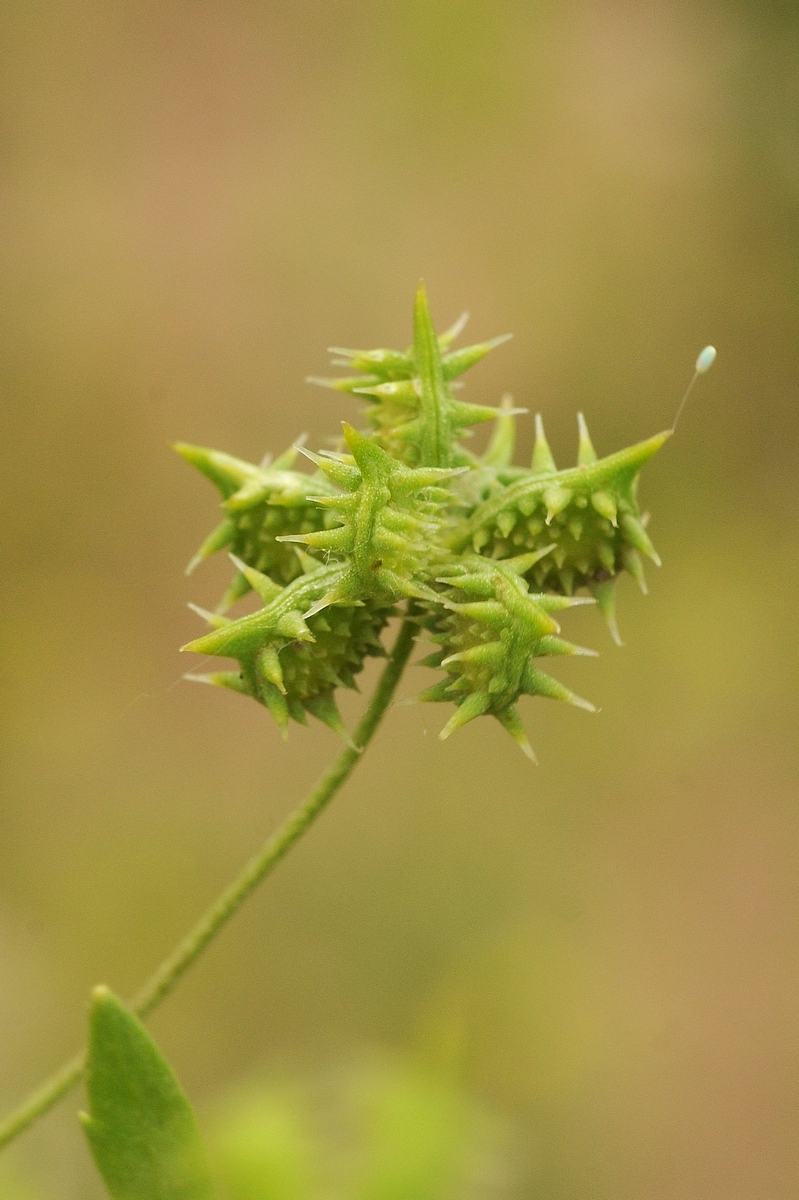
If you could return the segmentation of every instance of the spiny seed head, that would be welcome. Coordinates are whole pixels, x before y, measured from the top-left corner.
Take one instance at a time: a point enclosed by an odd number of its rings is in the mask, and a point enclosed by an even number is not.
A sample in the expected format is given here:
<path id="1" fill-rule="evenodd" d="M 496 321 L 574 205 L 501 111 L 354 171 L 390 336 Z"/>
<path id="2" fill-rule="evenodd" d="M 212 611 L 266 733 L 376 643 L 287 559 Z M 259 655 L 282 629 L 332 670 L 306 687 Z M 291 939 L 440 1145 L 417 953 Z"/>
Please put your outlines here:
<path id="1" fill-rule="evenodd" d="M 380 634 L 401 603 L 437 649 L 423 661 L 440 675 L 420 698 L 455 705 L 441 737 L 481 715 L 493 715 L 532 759 L 517 706 L 523 696 L 543 696 L 594 709 L 540 668 L 538 659 L 569 654 L 592 654 L 562 637 L 556 614 L 578 603 L 596 602 L 617 642 L 614 584 L 620 572 L 629 572 L 645 592 L 642 556 L 660 564 L 637 501 L 640 469 L 668 438 L 671 430 L 600 459 L 582 414 L 578 415 L 577 465 L 558 470 L 539 414 L 531 466 L 513 466 L 517 409 L 509 396 L 496 407 L 456 399 L 457 378 L 506 339 L 498 338 L 455 349 L 466 315 L 442 335 L 435 332 L 424 286 L 415 297 L 412 344 L 406 351 L 333 349 L 334 365 L 346 368 L 344 377 L 313 381 L 366 401 L 366 431 L 345 423 L 337 451 L 315 454 L 299 445 L 259 467 L 219 452 L 182 444 L 175 448 L 219 487 L 224 515 L 190 564 L 227 548 L 237 573 L 216 615 L 196 609 L 212 628 L 183 649 L 232 659 L 238 668 L 195 677 L 253 697 L 268 707 L 282 729 L 311 713 L 347 738 L 334 698 L 338 686 L 352 686 L 367 657 L 384 654 Z M 460 445 L 474 424 L 494 421 L 487 448 L 480 458 Z M 260 610 L 233 620 L 219 615 L 250 590 L 263 602 Z M 696 363 L 700 373 L 713 361 L 709 347 Z M 298 450 L 311 463 L 311 471 L 296 470 Z"/>

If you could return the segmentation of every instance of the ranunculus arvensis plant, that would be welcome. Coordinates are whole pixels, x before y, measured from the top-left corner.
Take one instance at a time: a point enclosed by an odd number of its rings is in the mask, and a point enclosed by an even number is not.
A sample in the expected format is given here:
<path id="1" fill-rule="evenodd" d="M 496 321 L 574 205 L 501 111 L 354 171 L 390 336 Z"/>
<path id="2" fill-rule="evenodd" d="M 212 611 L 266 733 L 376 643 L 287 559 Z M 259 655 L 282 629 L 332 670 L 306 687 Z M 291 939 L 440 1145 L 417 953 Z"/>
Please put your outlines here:
<path id="1" fill-rule="evenodd" d="M 182 649 L 233 661 L 233 667 L 187 677 L 226 688 L 265 706 L 282 731 L 312 715 L 341 735 L 345 749 L 311 794 L 255 856 L 126 1007 L 104 989 L 96 990 L 87 1050 L 68 1063 L 0 1126 L 0 1146 L 12 1140 L 70 1088 L 88 1065 L 89 1114 L 85 1119 L 90 1146 L 110 1192 L 121 1200 L 209 1197 L 212 1189 L 194 1116 L 164 1060 L 138 1021 L 163 999 L 254 889 L 316 818 L 355 768 L 387 710 L 417 641 L 433 646 L 422 661 L 436 676 L 418 699 L 451 706 L 440 735 L 444 739 L 479 716 L 493 716 L 532 760 L 519 706 L 528 697 L 546 697 L 594 710 L 538 664 L 561 655 L 594 654 L 563 638 L 558 618 L 572 606 L 595 602 L 618 643 L 614 593 L 617 576 L 626 571 L 646 590 L 642 556 L 660 564 L 636 498 L 640 471 L 673 430 L 598 459 L 581 413 L 576 465 L 558 471 L 538 417 L 531 465 L 513 464 L 516 410 L 507 398 L 495 408 L 460 400 L 459 377 L 506 339 L 502 337 L 455 350 L 465 318 L 441 335 L 433 327 L 425 289 L 416 292 L 412 344 L 407 351 L 334 349 L 334 361 L 347 375 L 313 381 L 366 403 L 362 430 L 344 421 L 338 449 L 315 454 L 299 446 L 257 466 L 219 451 L 179 443 L 177 451 L 211 480 L 221 494 L 222 519 L 190 562 L 190 570 L 211 554 L 227 551 L 236 572 L 215 613 L 194 609 L 210 629 Z M 337 708 L 337 689 L 352 686 L 370 656 L 388 659 L 358 727 L 349 733 Z M 493 424 L 487 449 L 479 456 L 467 447 L 474 425 Z M 252 590 L 262 606 L 250 615 L 232 616 L 236 602 Z M 709 346 L 697 360 L 697 374 L 707 370 L 716 354 Z M 391 621 L 399 626 L 390 651 L 383 644 Z M 310 469 L 298 471 L 303 455 Z"/>

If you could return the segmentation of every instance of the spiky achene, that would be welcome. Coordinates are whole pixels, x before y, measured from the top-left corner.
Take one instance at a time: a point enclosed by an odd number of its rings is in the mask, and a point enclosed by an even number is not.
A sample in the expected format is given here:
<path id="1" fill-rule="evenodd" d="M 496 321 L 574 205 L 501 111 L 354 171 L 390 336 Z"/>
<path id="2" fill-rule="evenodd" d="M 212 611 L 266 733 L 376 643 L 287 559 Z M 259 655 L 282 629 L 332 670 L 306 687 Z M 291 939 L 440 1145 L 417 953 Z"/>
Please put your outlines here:
<path id="1" fill-rule="evenodd" d="M 413 345 L 407 350 L 334 350 L 337 364 L 359 374 L 313 382 L 367 398 L 367 431 L 343 424 L 343 453 L 305 454 L 317 468 L 313 475 L 294 471 L 296 448 L 269 465 L 256 466 L 217 452 L 181 445 L 176 449 L 221 489 L 224 519 L 203 544 L 191 565 L 221 548 L 231 550 L 237 573 L 220 610 L 253 589 L 264 607 L 236 620 L 198 610 L 214 628 L 183 649 L 236 659 L 239 670 L 196 677 L 254 697 L 269 708 L 284 733 L 290 718 L 302 722 L 309 711 L 347 738 L 334 698 L 337 686 L 352 686 L 367 657 L 384 653 L 379 635 L 400 604 L 410 601 L 417 625 L 440 648 L 423 663 L 444 673 L 419 699 L 451 702 L 457 706 L 440 737 L 482 714 L 493 715 L 532 758 L 516 705 L 524 694 L 559 699 L 593 711 L 592 707 L 535 665 L 539 657 L 589 653 L 563 639 L 553 614 L 576 604 L 597 601 L 617 642 L 613 584 L 620 572 L 629 572 L 645 591 L 640 553 L 659 563 L 635 497 L 640 469 L 668 438 L 668 431 L 603 459 L 597 457 L 581 413 L 577 466 L 558 471 L 539 418 L 531 467 L 512 466 L 517 412 L 508 396 L 495 408 L 456 400 L 453 381 L 506 338 L 452 350 L 466 316 L 441 336 L 434 332 L 424 287 L 415 297 Z M 479 459 L 459 445 L 474 424 L 490 419 L 496 422 L 487 449 Z"/>
<path id="2" fill-rule="evenodd" d="M 536 420 L 536 439 L 530 471 L 505 484 L 496 478 L 487 496 L 461 524 L 449 542 L 455 552 L 466 548 L 498 560 L 553 545 L 552 553 L 537 560 L 527 577 L 537 589 L 571 594 L 586 588 L 596 597 L 615 641 L 620 642 L 615 616 L 614 583 L 619 572 L 629 571 L 645 594 L 647 590 L 640 553 L 660 566 L 660 560 L 648 535 L 636 499 L 638 477 L 643 464 L 656 453 L 671 434 L 669 430 L 601 460 L 596 455 L 582 414 L 578 414 L 579 439 L 577 467 L 558 471 L 546 440 L 540 415 Z"/>
<path id="3" fill-rule="evenodd" d="M 366 397 L 369 403 L 366 415 L 374 430 L 373 439 L 396 459 L 414 465 L 445 467 L 474 461 L 457 445 L 458 439 L 470 435 L 470 426 L 497 418 L 500 409 L 460 402 L 453 396 L 453 381 L 507 339 L 507 335 L 455 351 L 449 349 L 467 321 L 466 313 L 444 335 L 435 335 L 425 289 L 421 285 L 416 294 L 414 313 L 414 342 L 406 352 L 384 349 L 365 351 L 331 348 L 334 364 L 362 373 L 338 379 L 309 377 L 309 382 Z"/>
<path id="4" fill-rule="evenodd" d="M 234 563 L 263 602 L 261 610 L 237 620 L 196 610 L 212 627 L 212 631 L 182 647 L 199 654 L 234 658 L 239 670 L 190 676 L 194 680 L 224 687 L 252 697 L 269 708 L 285 737 L 290 719 L 306 724 L 306 710 L 349 740 L 333 695 L 337 686 L 355 687 L 355 675 L 362 670 L 365 657 L 385 654 L 379 636 L 392 614 L 392 605 L 377 601 L 348 607 L 339 606 L 327 613 L 305 611 L 341 579 L 342 566 L 323 567 L 306 558 L 307 574 L 284 588 L 238 559 Z"/>
<path id="5" fill-rule="evenodd" d="M 333 603 L 357 603 L 367 599 L 393 600 L 413 597 L 434 602 L 437 596 L 426 583 L 436 565 L 447 557 L 447 551 L 439 545 L 441 525 L 440 511 L 451 497 L 441 486 L 460 471 L 438 467 L 409 469 L 345 422 L 342 429 L 352 456 L 313 457 L 319 468 L 344 490 L 342 495 L 319 497 L 317 503 L 330 509 L 341 523 L 328 531 L 289 535 L 279 540 L 299 543 L 346 561 L 346 567 L 339 581 L 314 605 L 316 610 Z"/>
<path id="6" fill-rule="evenodd" d="M 199 563 L 219 550 L 226 549 L 248 564 L 282 584 L 287 584 L 303 573 L 300 559 L 292 546 L 279 541 L 282 535 L 311 533 L 333 524 L 330 515 L 309 497 L 331 490 L 324 474 L 312 476 L 291 470 L 298 454 L 298 447 L 292 447 L 271 464 L 257 466 L 221 452 L 179 442 L 174 448 L 187 461 L 194 465 L 219 488 L 222 498 L 223 520 L 206 538 L 189 563 L 186 573 L 190 574 Z M 252 588 L 246 577 L 238 570 L 216 611 L 225 612 Z"/>
<path id="7" fill-rule="evenodd" d="M 489 713 L 498 719 L 532 760 L 534 756 L 514 704 L 524 694 L 560 699 L 593 712 L 595 708 L 536 667 L 533 659 L 546 656 L 592 653 L 563 640 L 552 613 L 585 601 L 554 594 L 530 595 L 524 575 L 542 555 L 533 554 L 496 563 L 474 555 L 452 563 L 439 581 L 444 585 L 445 610 L 426 618 L 431 639 L 442 648 L 424 660 L 424 665 L 446 669 L 448 677 L 421 694 L 420 700 L 454 702 L 458 707 L 442 731 L 442 738 L 481 714 Z"/>

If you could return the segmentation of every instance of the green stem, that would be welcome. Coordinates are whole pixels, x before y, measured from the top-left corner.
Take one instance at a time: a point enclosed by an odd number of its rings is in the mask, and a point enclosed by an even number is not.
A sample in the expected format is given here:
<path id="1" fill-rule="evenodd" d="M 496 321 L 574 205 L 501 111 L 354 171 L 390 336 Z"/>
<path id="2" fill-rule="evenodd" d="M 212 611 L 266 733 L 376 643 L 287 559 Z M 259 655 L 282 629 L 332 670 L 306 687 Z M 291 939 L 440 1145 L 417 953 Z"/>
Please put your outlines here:
<path id="1" fill-rule="evenodd" d="M 194 927 L 154 973 L 130 1003 L 131 1008 L 139 1017 L 148 1014 L 170 993 L 185 973 L 255 889 L 317 818 L 349 776 L 377 729 L 389 706 L 412 649 L 417 629 L 414 620 L 406 619 L 375 691 L 354 735 L 355 749 L 347 747 L 300 807 L 296 809 L 203 915 Z M 6 1145 L 52 1107 L 81 1078 L 86 1056 L 83 1050 L 55 1073 L 0 1125 L 0 1148 Z"/>

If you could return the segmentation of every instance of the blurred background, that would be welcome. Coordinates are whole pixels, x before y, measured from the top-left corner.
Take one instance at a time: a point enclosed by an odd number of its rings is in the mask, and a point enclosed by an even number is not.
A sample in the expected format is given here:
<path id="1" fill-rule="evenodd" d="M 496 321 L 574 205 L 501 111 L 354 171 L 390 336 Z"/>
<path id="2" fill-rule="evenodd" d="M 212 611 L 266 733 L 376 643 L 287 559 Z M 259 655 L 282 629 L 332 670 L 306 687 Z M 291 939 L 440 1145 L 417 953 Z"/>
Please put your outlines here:
<path id="1" fill-rule="evenodd" d="M 184 683 L 178 647 L 201 630 L 186 601 L 213 606 L 229 573 L 215 560 L 186 580 L 183 566 L 217 519 L 217 493 L 168 448 L 178 438 L 256 460 L 307 431 L 314 447 L 359 412 L 351 399 L 302 382 L 327 370 L 327 345 L 406 346 L 414 287 L 423 275 L 440 329 L 469 308 L 471 341 L 512 330 L 515 339 L 470 373 L 464 398 L 494 404 L 505 390 L 532 412 L 521 424 L 519 461 L 530 455 L 533 411 L 541 411 L 559 465 L 575 462 L 575 411 L 583 409 L 601 455 L 669 426 L 701 346 L 715 343 L 720 360 L 696 390 L 676 436 L 644 472 L 641 495 L 663 563 L 646 600 L 623 580 L 618 613 L 626 646 L 616 649 L 595 611 L 567 613 L 565 635 L 602 651 L 555 672 L 602 708 L 598 717 L 532 700 L 523 714 L 542 765 L 533 770 L 495 722 L 479 721 L 441 745 L 444 706 L 401 706 L 391 713 L 371 752 L 335 803 L 150 1023 L 210 1130 L 256 1086 L 307 1097 L 365 1070 L 444 1079 L 492 1133 L 491 1170 L 438 1195 L 594 1200 L 793 1200 L 799 1186 L 799 966 L 797 962 L 797 446 L 799 427 L 799 9 L 787 0 L 500 0 L 260 0 L 46 0 L 3 5 L 3 396 L 0 411 L 0 780 L 0 1101 L 7 1110 L 81 1042 L 88 991 L 98 981 L 128 995 L 339 751 L 335 737 L 318 724 L 283 741 L 266 712 L 237 697 Z M 102 1195 L 75 1121 L 75 1092 L 6 1156 L 31 1196 L 64 1200 Z M 415 669 L 402 686 L 410 697 L 433 677 Z"/>

